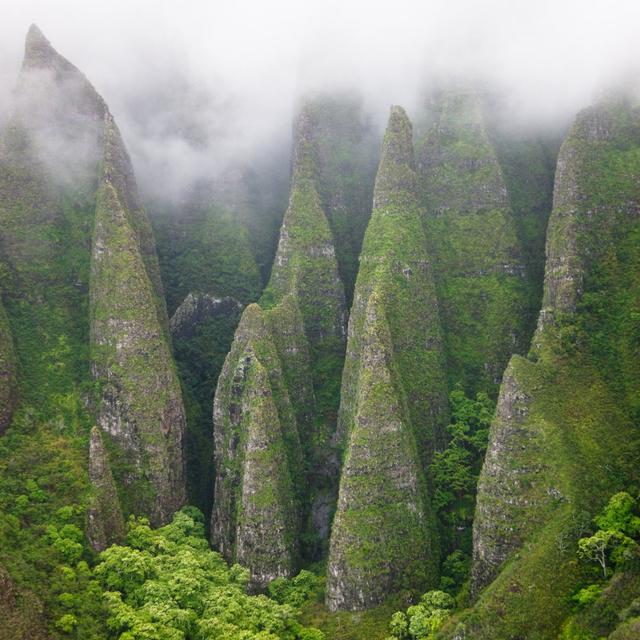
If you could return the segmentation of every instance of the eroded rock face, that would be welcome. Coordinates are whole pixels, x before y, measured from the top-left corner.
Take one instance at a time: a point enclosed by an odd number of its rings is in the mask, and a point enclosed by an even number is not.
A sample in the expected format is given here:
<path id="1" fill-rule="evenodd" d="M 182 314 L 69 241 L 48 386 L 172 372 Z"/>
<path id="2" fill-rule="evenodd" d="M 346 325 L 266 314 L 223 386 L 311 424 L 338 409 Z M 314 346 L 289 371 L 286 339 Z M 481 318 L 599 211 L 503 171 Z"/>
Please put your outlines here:
<path id="1" fill-rule="evenodd" d="M 448 407 L 438 306 L 417 199 L 411 125 L 403 109 L 393 106 L 384 140 L 374 194 L 374 208 L 364 241 L 349 327 L 347 354 L 343 373 L 338 433 L 345 450 L 339 500 L 331 536 L 326 604 L 333 610 L 367 608 L 381 602 L 389 593 L 402 588 L 424 589 L 434 582 L 437 573 L 438 545 L 433 533 L 434 517 L 425 487 L 424 470 L 446 424 Z"/>
<path id="2" fill-rule="evenodd" d="M 251 304 L 244 312 L 218 382 L 213 407 L 215 467 L 216 472 L 211 529 L 211 543 L 230 561 L 241 562 L 251 570 L 252 585 L 259 588 L 275 577 L 292 575 L 297 565 L 299 525 L 300 485 L 294 487 L 292 482 L 301 478 L 302 457 L 295 415 L 288 394 L 279 356 L 270 332 L 265 312 L 256 304 Z"/>
<path id="3" fill-rule="evenodd" d="M 89 450 L 89 478 L 92 485 L 93 495 L 87 513 L 87 536 L 92 547 L 98 552 L 102 551 L 112 544 L 120 543 L 124 540 L 125 526 L 121 508 L 109 462 L 109 458 L 103 443 L 100 431 L 97 427 L 92 427 Z"/>
<path id="4" fill-rule="evenodd" d="M 98 417 L 98 425 L 117 442 L 127 457 L 128 469 L 120 480 L 126 485 L 130 494 L 130 510 L 149 514 L 155 524 L 165 524 L 174 512 L 183 505 L 186 497 L 183 440 L 186 423 L 180 388 L 165 331 L 158 318 L 158 305 L 152 282 L 147 273 L 135 230 L 129 222 L 126 206 L 108 174 L 103 179 L 97 198 L 91 273 L 91 334 L 93 374 L 102 384 L 102 395 Z"/>
<path id="5" fill-rule="evenodd" d="M 542 433 L 536 430 L 535 424 L 527 424 L 529 396 L 524 391 L 529 385 L 519 382 L 518 371 L 522 377 L 530 363 L 518 356 L 514 356 L 504 374 L 495 416 L 492 422 L 490 439 L 478 488 L 478 497 L 474 520 L 474 556 L 471 591 L 474 596 L 496 576 L 500 567 L 513 551 L 521 546 L 525 538 L 525 532 L 530 531 L 536 521 L 536 508 L 540 506 L 534 499 L 532 487 L 542 483 L 544 467 L 540 453 Z M 527 517 L 519 517 L 523 510 L 529 512 Z"/>
<path id="6" fill-rule="evenodd" d="M 417 133 L 417 165 L 422 203 L 425 207 L 425 225 L 434 261 L 447 354 L 447 368 L 451 386 L 460 383 L 471 393 L 483 391 L 496 395 L 502 374 L 512 353 L 526 351 L 530 322 L 528 300 L 532 297 L 531 282 L 526 276 L 523 257 L 503 175 L 487 131 L 480 98 L 472 89 L 450 88 L 433 92 L 425 110 L 426 114 Z"/>
<path id="7" fill-rule="evenodd" d="M 190 293 L 176 310 L 170 320 L 170 332 L 174 339 L 192 336 L 197 330 L 198 326 L 209 320 L 220 317 L 237 317 L 242 308 L 241 303 L 230 297 L 217 298 L 209 294 Z"/>

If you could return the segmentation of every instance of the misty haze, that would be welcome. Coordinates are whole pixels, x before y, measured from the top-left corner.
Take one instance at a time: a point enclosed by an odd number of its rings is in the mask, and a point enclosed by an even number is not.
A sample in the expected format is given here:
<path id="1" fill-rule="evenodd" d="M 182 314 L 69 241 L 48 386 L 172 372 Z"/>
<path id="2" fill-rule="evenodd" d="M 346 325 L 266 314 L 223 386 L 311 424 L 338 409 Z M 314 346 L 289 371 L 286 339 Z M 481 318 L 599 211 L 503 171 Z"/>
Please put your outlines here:
<path id="1" fill-rule="evenodd" d="M 640 639 L 640 8 L 638 2 L 472 0 L 273 2 L 6 0 L 0 24 L 0 640 L 636 640 Z"/>

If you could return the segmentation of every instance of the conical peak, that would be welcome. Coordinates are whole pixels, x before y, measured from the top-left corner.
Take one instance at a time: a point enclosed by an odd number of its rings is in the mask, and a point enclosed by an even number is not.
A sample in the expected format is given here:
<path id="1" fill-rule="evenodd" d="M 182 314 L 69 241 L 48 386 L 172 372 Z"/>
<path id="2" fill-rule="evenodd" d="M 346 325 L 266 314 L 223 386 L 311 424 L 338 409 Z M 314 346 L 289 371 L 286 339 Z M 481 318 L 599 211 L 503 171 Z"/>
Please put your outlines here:
<path id="1" fill-rule="evenodd" d="M 413 134 L 411 122 L 404 109 L 400 106 L 395 105 L 391 107 L 389 119 L 385 135 L 385 142 L 387 153 L 393 147 L 397 148 L 398 153 L 402 154 L 404 160 L 409 164 L 413 164 L 412 136 Z"/>
<path id="2" fill-rule="evenodd" d="M 266 328 L 263 309 L 256 303 L 252 303 L 246 307 L 243 313 L 238 327 L 237 334 L 249 337 L 256 337 L 260 336 L 266 332 Z"/>
<path id="3" fill-rule="evenodd" d="M 374 191 L 374 209 L 392 204 L 407 204 L 407 196 L 411 201 L 415 196 L 415 167 L 412 124 L 403 108 L 399 106 L 392 106 L 388 123 L 382 146 L 380 162 L 376 179 Z"/>
<path id="4" fill-rule="evenodd" d="M 23 67 L 45 67 L 50 66 L 56 61 L 59 65 L 62 60 L 67 65 L 72 65 L 67 61 L 56 51 L 37 25 L 32 24 L 28 31 L 25 42 L 25 53 Z"/>

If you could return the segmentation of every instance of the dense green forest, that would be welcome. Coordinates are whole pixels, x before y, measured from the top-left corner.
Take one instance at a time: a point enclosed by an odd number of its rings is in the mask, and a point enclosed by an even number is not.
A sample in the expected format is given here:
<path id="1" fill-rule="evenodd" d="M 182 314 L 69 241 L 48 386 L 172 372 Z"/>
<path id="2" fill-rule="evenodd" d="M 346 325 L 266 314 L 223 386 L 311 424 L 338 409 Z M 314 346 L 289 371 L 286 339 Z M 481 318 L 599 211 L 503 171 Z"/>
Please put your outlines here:
<path id="1" fill-rule="evenodd" d="M 518 128 L 499 91 L 459 78 L 429 86 L 410 112 L 393 105 L 382 131 L 357 92 L 311 92 L 297 104 L 289 153 L 234 167 L 197 184 L 185 198 L 167 202 L 139 191 L 125 141 L 106 103 L 83 74 L 31 26 L 12 112 L 0 135 L 0 640 L 602 640 L 630 640 L 640 638 L 640 113 L 636 86 L 618 86 L 576 114 L 569 128 Z"/>

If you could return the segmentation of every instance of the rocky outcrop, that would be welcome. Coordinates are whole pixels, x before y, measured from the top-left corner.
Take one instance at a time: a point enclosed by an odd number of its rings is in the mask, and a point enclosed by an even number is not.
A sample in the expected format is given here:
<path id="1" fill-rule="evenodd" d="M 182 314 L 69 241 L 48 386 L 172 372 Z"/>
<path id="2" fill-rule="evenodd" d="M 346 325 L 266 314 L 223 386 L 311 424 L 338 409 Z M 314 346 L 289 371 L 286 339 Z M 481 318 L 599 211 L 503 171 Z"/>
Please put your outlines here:
<path id="1" fill-rule="evenodd" d="M 278 353 L 271 335 L 266 314 L 257 304 L 251 304 L 244 312 L 218 381 L 213 407 L 215 466 L 216 472 L 211 530 L 211 543 L 230 561 L 241 561 L 250 569 L 253 586 L 262 586 L 275 577 L 292 575 L 296 567 L 299 529 L 300 494 L 302 474 L 302 457 L 295 415 L 289 397 Z"/>
<path id="2" fill-rule="evenodd" d="M 125 530 L 124 521 L 116 487 L 110 467 L 108 455 L 103 443 L 100 431 L 97 427 L 93 427 L 91 432 L 89 450 L 89 479 L 92 486 L 93 494 L 87 512 L 87 525 L 86 529 L 87 537 L 93 549 L 99 552 L 105 549 L 112 544 L 120 543 L 124 540 Z"/>
<path id="3" fill-rule="evenodd" d="M 437 443 L 441 442 L 448 409 L 438 305 L 417 199 L 411 125 L 403 109 L 393 106 L 384 140 L 374 194 L 374 208 L 364 241 L 349 327 L 349 337 L 342 383 L 339 432 L 345 451 L 338 506 L 331 535 L 326 604 L 332 609 L 362 609 L 380 603 L 389 593 L 404 588 L 424 589 L 433 582 L 437 573 L 438 545 L 433 533 L 434 519 L 423 472 Z"/>
<path id="4" fill-rule="evenodd" d="M 467 620 L 467 631 L 475 637 L 496 639 L 516 637 L 556 638 L 569 611 L 567 603 L 581 580 L 575 564 L 575 544 L 585 525 L 619 487 L 634 481 L 637 456 L 637 393 L 640 371 L 629 322 L 636 310 L 640 292 L 638 273 L 640 220 L 640 110 L 635 101 L 623 93 L 610 97 L 579 114 L 561 149 L 557 167 L 553 209 L 548 231 L 544 302 L 528 361 L 515 355 L 506 371 L 491 432 L 487 457 L 480 477 L 474 533 L 472 592 L 479 598 Z"/>
<path id="5" fill-rule="evenodd" d="M 208 294 L 189 293 L 185 299 L 176 310 L 170 320 L 170 330 L 172 338 L 176 339 L 192 337 L 199 326 L 208 321 L 220 317 L 237 317 L 242 308 L 241 303 L 230 297 L 218 298 Z"/>
<path id="6" fill-rule="evenodd" d="M 16 367 L 16 359 L 12 335 L 7 316 L 1 300 L 0 301 L 0 436 L 4 432 L 11 420 L 12 415 L 17 403 L 17 398 L 18 392 L 17 388 Z"/>
<path id="7" fill-rule="evenodd" d="M 504 179 L 495 151 L 489 139 L 479 96 L 470 89 L 452 88 L 432 92 L 417 134 L 417 162 L 420 189 L 426 213 L 425 224 L 435 266 L 434 271 L 438 288 L 448 364 L 449 381 L 452 385 L 460 383 L 469 392 L 484 391 L 495 396 L 504 369 L 512 353 L 526 351 L 530 323 L 529 300 L 533 298 L 530 281 L 526 276 L 523 257 Z"/>

